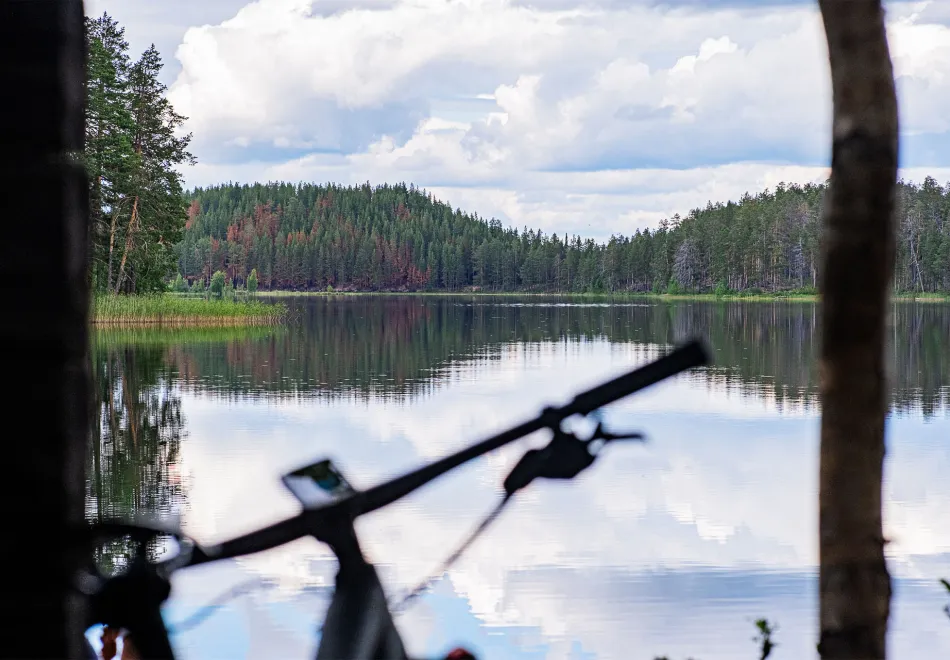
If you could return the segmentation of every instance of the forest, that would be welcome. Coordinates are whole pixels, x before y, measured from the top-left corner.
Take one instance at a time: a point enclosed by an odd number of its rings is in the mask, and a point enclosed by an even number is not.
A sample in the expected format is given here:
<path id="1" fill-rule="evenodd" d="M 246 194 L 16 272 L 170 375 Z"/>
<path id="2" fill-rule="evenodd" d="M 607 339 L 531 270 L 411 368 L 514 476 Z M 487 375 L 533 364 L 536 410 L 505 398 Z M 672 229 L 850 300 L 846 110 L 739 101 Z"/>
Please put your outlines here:
<path id="1" fill-rule="evenodd" d="M 811 292 L 817 287 L 821 216 L 826 184 L 785 184 L 735 201 L 711 203 L 630 235 L 616 234 L 604 244 L 576 235 L 545 234 L 541 229 L 505 227 L 501 221 L 458 209 L 411 184 L 354 185 L 297 183 L 229 184 L 184 191 L 182 167 L 196 161 L 188 149 L 192 136 L 181 132 L 186 118 L 175 112 L 159 79 L 164 63 L 153 45 L 133 61 L 121 26 L 106 14 L 86 21 L 88 57 L 85 164 L 88 173 L 93 245 L 91 283 L 96 292 L 137 293 L 190 288 L 196 290 L 243 288 L 268 290 L 455 291 L 585 293 L 640 292 L 668 293 Z M 899 184 L 898 235 L 894 289 L 901 293 L 950 292 L 950 188 L 928 177 L 921 183 Z"/>
<path id="2" fill-rule="evenodd" d="M 214 272 L 221 270 L 239 287 L 253 270 L 262 289 L 389 291 L 461 290 L 584 293 L 611 292 L 697 293 L 813 291 L 817 285 L 822 204 L 826 185 L 783 184 L 755 195 L 746 194 L 737 202 L 713 203 L 661 222 L 656 229 L 614 235 L 606 244 L 576 236 L 560 236 L 525 227 L 520 231 L 454 208 L 411 184 L 353 186 L 276 183 L 216 186 L 191 191 L 183 239 L 177 247 L 179 272 L 190 282 L 208 282 Z M 942 292 L 950 290 L 950 188 L 928 177 L 922 184 L 901 182 L 899 190 L 898 247 L 894 287 L 897 292 Z"/>

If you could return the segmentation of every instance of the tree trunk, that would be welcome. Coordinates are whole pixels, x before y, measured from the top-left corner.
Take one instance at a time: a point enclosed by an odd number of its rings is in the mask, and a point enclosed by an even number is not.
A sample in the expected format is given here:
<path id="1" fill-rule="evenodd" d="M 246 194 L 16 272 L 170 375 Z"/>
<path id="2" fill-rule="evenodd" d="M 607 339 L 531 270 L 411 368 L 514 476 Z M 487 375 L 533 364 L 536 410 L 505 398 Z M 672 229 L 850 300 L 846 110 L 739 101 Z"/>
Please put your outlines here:
<path id="1" fill-rule="evenodd" d="M 126 235 L 126 241 L 115 284 L 114 293 L 117 294 L 121 291 L 121 287 L 124 282 L 125 270 L 128 256 L 134 245 L 134 232 L 136 228 L 138 219 L 138 204 L 139 200 L 137 196 L 134 199 L 129 224 Z"/>
<path id="2" fill-rule="evenodd" d="M 118 227 L 118 218 L 122 204 L 121 200 L 116 202 L 116 207 L 112 211 L 111 216 L 109 240 L 109 249 L 107 267 L 107 275 L 106 290 L 111 292 L 113 285 L 114 259 L 115 247 L 115 240 Z"/>
<path id="3" fill-rule="evenodd" d="M 820 390 L 822 406 L 820 468 L 820 636 L 819 651 L 823 659 L 884 659 L 891 586 L 885 560 L 882 527 L 882 479 L 887 396 L 884 358 L 885 330 L 895 250 L 894 216 L 898 157 L 898 125 L 895 87 L 880 0 L 819 0 L 829 49 L 834 104 L 832 174 L 824 212 L 824 260 L 820 276 L 823 321 L 820 363 Z"/>
<path id="4" fill-rule="evenodd" d="M 0 346 L 4 346 L 4 380 L 0 408 L 8 429 L 4 452 L 5 475 L 0 486 L 0 498 L 11 505 L 5 509 L 0 561 L 5 570 L 0 598 L 0 624 L 5 632 L 0 658 L 80 658 L 83 650 L 84 608 L 72 584 L 81 557 L 71 544 L 70 529 L 83 519 L 86 448 L 90 417 L 88 345 L 89 282 L 89 190 L 85 175 L 74 159 L 83 149 L 84 49 L 83 7 L 81 0 L 0 0 L 0 89 L 4 89 L 4 102 L 0 104 L 0 176 L 10 193 L 4 197 L 4 236 L 0 244 L 0 295 L 10 311 L 0 324 Z M 26 436 L 11 430 L 29 428 Z"/>

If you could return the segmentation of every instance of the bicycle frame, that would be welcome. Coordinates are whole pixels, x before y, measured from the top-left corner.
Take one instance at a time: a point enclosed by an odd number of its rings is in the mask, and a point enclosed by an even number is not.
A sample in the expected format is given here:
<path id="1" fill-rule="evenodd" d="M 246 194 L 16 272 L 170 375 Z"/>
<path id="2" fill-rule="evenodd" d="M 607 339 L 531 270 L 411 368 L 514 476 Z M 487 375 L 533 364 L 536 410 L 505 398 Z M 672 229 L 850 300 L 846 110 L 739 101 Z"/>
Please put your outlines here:
<path id="1" fill-rule="evenodd" d="M 314 531 L 314 537 L 330 546 L 339 562 L 335 588 L 325 619 L 317 656 L 317 660 L 336 660 L 343 657 L 358 660 L 409 660 L 387 603 L 386 595 L 374 566 L 364 559 L 352 521 L 341 519 L 323 529 Z M 170 585 L 167 579 L 148 568 L 143 561 L 136 560 L 126 574 L 109 578 L 98 592 L 91 596 L 90 623 L 109 622 L 113 627 L 128 629 L 142 658 L 153 659 L 171 659 L 175 657 L 160 608 L 170 593 Z M 296 519 L 302 526 L 311 522 L 305 515 Z M 156 533 L 169 533 L 166 528 L 150 530 Z M 206 556 L 205 552 L 198 549 L 199 557 Z M 114 532 L 126 531 L 119 525 Z"/>
<path id="2" fill-rule="evenodd" d="M 194 546 L 184 562 L 179 558 L 158 564 L 168 568 L 163 572 L 147 569 L 143 548 L 128 574 L 105 580 L 86 592 L 90 599 L 93 623 L 108 623 L 129 629 L 143 658 L 174 658 L 160 607 L 170 593 L 170 584 L 165 574 L 179 567 L 192 566 L 261 552 L 309 535 L 331 547 L 339 561 L 336 587 L 325 620 L 316 659 L 321 660 L 408 660 L 375 567 L 364 559 L 354 527 L 356 518 L 395 501 L 462 464 L 545 427 L 563 441 L 565 434 L 559 432 L 562 421 L 574 415 L 585 415 L 623 397 L 690 368 L 708 363 L 708 355 L 700 342 L 691 342 L 651 363 L 577 395 L 571 402 L 559 408 L 546 408 L 539 416 L 451 455 L 392 480 L 323 507 L 304 509 L 299 515 L 213 547 Z M 140 544 L 145 537 L 171 533 L 167 527 L 107 523 L 99 525 L 100 534 L 138 534 Z M 547 478 L 571 478 L 594 460 L 580 464 L 535 475 Z"/>
<path id="3" fill-rule="evenodd" d="M 316 660 L 335 660 L 341 658 L 352 658 L 356 660 L 407 660 L 406 652 L 388 606 L 386 596 L 374 566 L 365 560 L 360 549 L 353 525 L 338 531 L 343 531 L 331 546 L 338 558 L 340 565 L 336 579 L 336 588 L 326 615 Z"/>

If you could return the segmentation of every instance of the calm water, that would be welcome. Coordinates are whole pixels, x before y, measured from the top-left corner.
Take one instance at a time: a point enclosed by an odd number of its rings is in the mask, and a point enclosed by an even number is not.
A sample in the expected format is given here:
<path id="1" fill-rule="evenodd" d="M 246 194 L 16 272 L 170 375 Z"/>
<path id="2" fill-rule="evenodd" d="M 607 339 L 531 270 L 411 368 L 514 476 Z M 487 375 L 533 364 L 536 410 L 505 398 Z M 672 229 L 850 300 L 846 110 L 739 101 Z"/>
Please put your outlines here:
<path id="1" fill-rule="evenodd" d="M 815 404 L 816 307 L 806 304 L 573 304 L 535 299 L 341 297 L 292 301 L 295 322 L 281 329 L 100 332 L 94 340 L 100 422 L 89 464 L 89 516 L 155 509 L 181 513 L 187 531 L 201 542 L 215 542 L 294 513 L 297 505 L 279 483 L 279 474 L 318 458 L 332 457 L 357 487 L 365 487 L 532 416 L 545 404 L 566 402 L 575 392 L 652 359 L 682 337 L 703 336 L 714 352 L 715 366 L 669 381 L 604 410 L 612 427 L 646 431 L 648 444 L 610 447 L 595 467 L 571 484 L 533 484 L 428 596 L 398 620 L 411 653 L 434 655 L 461 643 L 489 658 L 756 658 L 753 620 L 762 616 L 778 622 L 776 659 L 815 657 L 818 416 Z M 950 656 L 950 621 L 942 610 L 950 600 L 937 579 L 950 576 L 950 306 L 901 304 L 894 307 L 889 361 L 893 385 L 886 484 L 886 522 L 895 592 L 890 642 L 895 658 Z M 173 637 L 182 658 L 301 658 L 312 656 L 335 565 L 329 553 L 315 542 L 305 541 L 252 558 L 178 573 L 165 617 L 173 627 L 223 591 L 254 577 L 267 587 L 235 599 L 201 625 Z M 496 501 L 505 474 L 525 449 L 545 440 L 542 434 L 477 461 L 358 524 L 366 550 L 394 594 L 428 574 Z"/>

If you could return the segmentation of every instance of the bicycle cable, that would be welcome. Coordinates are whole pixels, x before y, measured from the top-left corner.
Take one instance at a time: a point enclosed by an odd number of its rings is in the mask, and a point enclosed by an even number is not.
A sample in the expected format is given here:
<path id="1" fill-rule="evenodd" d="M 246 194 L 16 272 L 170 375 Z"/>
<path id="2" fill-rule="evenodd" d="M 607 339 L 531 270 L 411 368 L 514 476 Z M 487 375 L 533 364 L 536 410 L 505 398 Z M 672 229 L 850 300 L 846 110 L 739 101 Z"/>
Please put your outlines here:
<path id="1" fill-rule="evenodd" d="M 391 609 L 394 616 L 400 613 L 414 600 L 428 590 L 435 581 L 445 574 L 472 544 L 498 517 L 511 499 L 511 494 L 506 494 L 499 503 L 473 530 L 447 559 L 443 561 L 439 568 L 430 574 L 430 576 L 418 584 L 412 589 L 397 603 Z"/>

